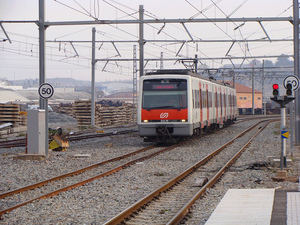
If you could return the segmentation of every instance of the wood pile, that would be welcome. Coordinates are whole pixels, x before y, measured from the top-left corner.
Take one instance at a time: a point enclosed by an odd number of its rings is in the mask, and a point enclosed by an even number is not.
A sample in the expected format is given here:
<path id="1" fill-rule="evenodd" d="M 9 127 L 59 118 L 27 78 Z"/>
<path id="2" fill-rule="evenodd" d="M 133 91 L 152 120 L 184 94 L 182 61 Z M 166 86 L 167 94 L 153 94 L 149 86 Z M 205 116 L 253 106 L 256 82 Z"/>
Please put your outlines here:
<path id="1" fill-rule="evenodd" d="M 14 126 L 17 126 L 20 122 L 20 118 L 19 114 L 20 110 L 20 106 L 17 104 L 0 104 L 0 123 L 13 123 Z"/>
<path id="2" fill-rule="evenodd" d="M 122 103 L 122 106 L 104 106 L 100 104 L 96 104 L 95 111 L 95 125 L 98 126 L 103 127 L 117 125 L 123 125 L 133 123 L 133 113 L 136 114 L 136 109 L 132 109 L 132 104 Z M 89 126 L 91 123 L 91 101 L 76 101 L 73 106 L 73 109 L 79 126 Z"/>
<path id="3" fill-rule="evenodd" d="M 19 114 L 19 124 L 23 126 L 27 126 L 27 112 L 25 111 L 20 111 Z"/>
<path id="4" fill-rule="evenodd" d="M 55 112 L 69 115 L 70 116 L 75 117 L 74 114 L 73 107 L 71 103 L 61 103 L 58 105 L 53 105 L 51 106 Z"/>
<path id="5" fill-rule="evenodd" d="M 91 117 L 90 119 L 91 111 L 91 101 L 75 101 L 75 102 L 72 107 L 75 115 L 75 117 L 77 120 L 78 126 L 82 127 L 83 126 L 87 126 L 91 125 Z"/>

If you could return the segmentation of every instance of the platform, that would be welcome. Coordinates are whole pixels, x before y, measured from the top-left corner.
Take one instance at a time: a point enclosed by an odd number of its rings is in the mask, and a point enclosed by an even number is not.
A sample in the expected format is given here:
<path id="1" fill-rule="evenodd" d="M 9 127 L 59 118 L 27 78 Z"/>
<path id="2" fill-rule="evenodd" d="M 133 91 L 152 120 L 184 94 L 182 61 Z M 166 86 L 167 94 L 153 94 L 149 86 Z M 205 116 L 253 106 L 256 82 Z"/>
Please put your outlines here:
<path id="1" fill-rule="evenodd" d="M 300 192 L 290 191 L 286 191 L 271 189 L 229 189 L 225 195 L 209 218 L 205 225 L 278 225 L 300 225 Z"/>

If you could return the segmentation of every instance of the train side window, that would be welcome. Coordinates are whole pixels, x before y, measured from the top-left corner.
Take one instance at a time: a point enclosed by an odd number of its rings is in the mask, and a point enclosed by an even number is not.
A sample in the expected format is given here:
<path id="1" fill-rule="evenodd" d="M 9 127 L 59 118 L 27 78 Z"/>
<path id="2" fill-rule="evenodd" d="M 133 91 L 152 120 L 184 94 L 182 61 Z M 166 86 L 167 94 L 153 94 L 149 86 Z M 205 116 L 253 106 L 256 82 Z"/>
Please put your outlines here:
<path id="1" fill-rule="evenodd" d="M 202 98 L 202 90 L 200 89 L 199 93 L 200 91 L 199 101 L 200 99 L 199 106 L 201 109 L 202 107 L 202 101 L 203 103 Z"/>
<path id="2" fill-rule="evenodd" d="M 200 103 L 199 90 L 197 90 L 197 108 L 200 108 Z"/>
<path id="3" fill-rule="evenodd" d="M 195 102 L 194 91 L 193 89 L 192 93 L 193 107 L 194 109 L 195 107 Z"/>
<path id="4" fill-rule="evenodd" d="M 199 100 L 198 90 L 196 90 L 195 94 L 196 92 L 196 108 L 198 108 Z"/>
<path id="5" fill-rule="evenodd" d="M 197 90 L 194 90 L 195 104 L 195 108 L 197 108 Z"/>

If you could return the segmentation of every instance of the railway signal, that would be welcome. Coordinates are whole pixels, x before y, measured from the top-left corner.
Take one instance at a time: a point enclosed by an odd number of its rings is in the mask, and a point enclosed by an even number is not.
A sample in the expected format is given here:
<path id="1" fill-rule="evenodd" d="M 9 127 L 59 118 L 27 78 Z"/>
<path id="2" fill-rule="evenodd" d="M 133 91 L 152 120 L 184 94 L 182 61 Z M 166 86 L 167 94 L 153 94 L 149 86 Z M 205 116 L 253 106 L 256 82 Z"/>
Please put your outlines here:
<path id="1" fill-rule="evenodd" d="M 292 94 L 292 88 L 293 88 L 291 83 L 288 83 L 286 86 L 286 90 L 287 88 L 286 93 L 287 96 L 291 96 Z"/>
<path id="2" fill-rule="evenodd" d="M 273 94 L 274 98 L 278 98 L 277 97 L 279 93 L 279 89 L 278 91 L 279 88 L 279 85 L 277 84 L 273 84 Z"/>
<path id="3" fill-rule="evenodd" d="M 293 83 L 287 79 L 286 78 L 284 82 L 284 86 L 286 89 L 286 95 L 284 96 L 278 96 L 279 93 L 278 88 L 279 90 L 279 85 L 277 84 L 273 84 L 273 96 L 271 100 L 279 104 L 281 109 L 281 149 L 280 166 L 282 170 L 284 165 L 285 169 L 287 167 L 286 154 L 286 140 L 288 137 L 288 132 L 286 128 L 286 104 L 287 104 L 295 99 L 294 97 L 291 97 L 292 93 L 292 90 L 297 86 L 298 89 L 298 82 L 297 85 Z"/>

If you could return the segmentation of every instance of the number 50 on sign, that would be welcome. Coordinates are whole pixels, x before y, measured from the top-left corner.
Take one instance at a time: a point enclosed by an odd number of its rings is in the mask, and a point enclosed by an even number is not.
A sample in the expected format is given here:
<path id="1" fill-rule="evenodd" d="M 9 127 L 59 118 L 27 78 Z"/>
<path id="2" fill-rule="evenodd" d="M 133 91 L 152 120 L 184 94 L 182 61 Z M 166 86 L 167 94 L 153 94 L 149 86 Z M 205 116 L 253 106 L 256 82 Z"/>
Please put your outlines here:
<path id="1" fill-rule="evenodd" d="M 40 85 L 38 92 L 40 96 L 41 97 L 45 99 L 47 99 L 53 96 L 54 92 L 54 88 L 49 84 L 48 83 L 44 83 Z"/>

